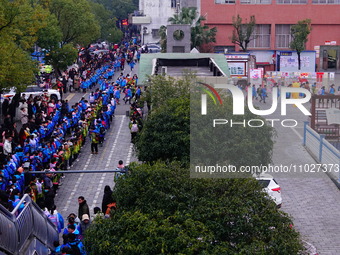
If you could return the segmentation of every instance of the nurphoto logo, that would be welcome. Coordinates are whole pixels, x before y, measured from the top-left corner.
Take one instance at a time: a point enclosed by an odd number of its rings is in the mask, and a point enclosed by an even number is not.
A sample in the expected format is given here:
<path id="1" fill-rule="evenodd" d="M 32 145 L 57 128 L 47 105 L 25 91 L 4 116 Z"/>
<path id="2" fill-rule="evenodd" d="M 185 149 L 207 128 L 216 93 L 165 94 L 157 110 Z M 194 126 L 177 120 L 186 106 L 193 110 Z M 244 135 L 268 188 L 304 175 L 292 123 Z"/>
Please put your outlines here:
<path id="1" fill-rule="evenodd" d="M 203 83 L 199 83 L 207 88 L 201 89 L 205 94 L 201 94 L 201 115 L 208 115 L 207 98 L 207 94 L 212 99 L 215 105 L 217 105 L 216 97 L 220 105 L 224 104 L 221 97 L 215 88 L 224 90 L 230 92 L 233 100 L 233 115 L 245 115 L 245 100 L 247 105 L 250 112 L 256 115 L 267 116 L 274 113 L 278 106 L 278 88 L 274 86 L 272 93 L 272 104 L 270 109 L 261 110 L 254 107 L 252 93 L 251 89 L 249 88 L 247 98 L 241 89 L 236 86 L 227 84 L 217 84 L 213 87 L 210 85 Z M 309 102 L 311 98 L 311 92 L 304 88 L 282 87 L 281 90 L 280 105 L 281 109 L 281 116 L 286 116 L 287 112 L 287 105 L 293 105 L 299 109 L 305 116 L 310 116 L 311 114 L 303 104 Z M 224 119 L 213 119 L 213 126 L 224 125 L 229 123 L 231 127 L 236 125 L 240 125 L 252 127 L 262 127 L 266 123 L 261 119 L 253 119 L 235 122 L 231 118 L 230 120 Z M 297 121 L 293 119 L 266 119 L 273 127 L 275 122 L 280 121 L 283 127 L 293 127 L 297 126 Z M 286 98 L 286 93 L 297 93 L 305 95 L 301 98 Z"/>

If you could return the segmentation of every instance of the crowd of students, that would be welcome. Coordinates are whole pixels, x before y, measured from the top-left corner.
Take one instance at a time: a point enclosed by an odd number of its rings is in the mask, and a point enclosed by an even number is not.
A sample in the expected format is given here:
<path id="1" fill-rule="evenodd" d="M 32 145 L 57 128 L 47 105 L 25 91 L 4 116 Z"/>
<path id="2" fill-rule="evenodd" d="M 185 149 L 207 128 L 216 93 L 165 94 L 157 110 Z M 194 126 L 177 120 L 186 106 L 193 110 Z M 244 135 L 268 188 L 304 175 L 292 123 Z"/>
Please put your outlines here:
<path id="1" fill-rule="evenodd" d="M 77 219 L 76 215 L 67 218 L 66 225 L 61 216 L 56 210 L 54 199 L 63 177 L 57 170 L 67 170 L 73 165 L 86 141 L 90 140 L 92 154 L 98 154 L 98 144 L 104 142 L 105 132 L 109 129 L 117 104 L 130 104 L 130 125 L 132 140 L 142 128 L 142 107 L 138 102 L 142 92 L 138 84 L 138 75 L 121 74 L 113 80 L 115 72 L 123 70 L 126 62 L 133 71 L 134 63 L 139 61 L 140 53 L 135 46 L 123 44 L 123 47 L 102 55 L 93 57 L 89 60 L 84 57 L 80 59 L 84 62 L 78 70 L 74 68 L 64 72 L 61 80 L 56 81 L 58 88 L 61 93 L 74 90 L 81 92 L 90 90 L 88 98 L 83 98 L 78 102 L 71 106 L 67 100 L 54 101 L 46 95 L 26 98 L 24 97 L 18 99 L 22 126 L 18 132 L 15 121 L 11 115 L 7 115 L 0 131 L 2 135 L 0 139 L 0 204 L 11 210 L 18 204 L 23 194 L 29 194 L 33 201 L 37 203 L 56 226 L 60 232 L 63 231 L 64 243 L 60 246 L 56 246 L 60 253 L 62 249 L 74 249 L 74 244 L 79 245 L 78 250 L 84 250 L 79 242 L 90 220 L 89 214 L 82 215 L 76 227 L 71 218 Z M 103 212 L 97 207 L 95 215 L 105 214 L 115 207 L 115 202 L 104 205 Z M 38 174 L 31 174 L 30 171 L 42 171 Z"/>

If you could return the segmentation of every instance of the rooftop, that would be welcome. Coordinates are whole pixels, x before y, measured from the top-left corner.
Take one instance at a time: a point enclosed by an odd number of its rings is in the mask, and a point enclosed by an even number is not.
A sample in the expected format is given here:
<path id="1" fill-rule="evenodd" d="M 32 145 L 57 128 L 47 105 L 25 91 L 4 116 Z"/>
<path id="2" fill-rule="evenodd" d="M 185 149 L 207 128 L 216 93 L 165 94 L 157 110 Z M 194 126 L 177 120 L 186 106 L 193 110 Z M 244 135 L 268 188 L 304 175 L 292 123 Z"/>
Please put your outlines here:
<path id="1" fill-rule="evenodd" d="M 229 77 L 229 70 L 227 62 L 224 54 L 204 53 L 156 53 L 154 54 L 142 54 L 140 61 L 138 77 L 139 77 L 139 84 L 144 85 L 147 80 L 147 76 L 157 73 L 161 73 L 161 68 L 166 66 L 166 74 L 170 76 L 181 76 L 183 69 L 192 70 L 190 71 L 196 72 L 198 76 L 216 76 Z"/>

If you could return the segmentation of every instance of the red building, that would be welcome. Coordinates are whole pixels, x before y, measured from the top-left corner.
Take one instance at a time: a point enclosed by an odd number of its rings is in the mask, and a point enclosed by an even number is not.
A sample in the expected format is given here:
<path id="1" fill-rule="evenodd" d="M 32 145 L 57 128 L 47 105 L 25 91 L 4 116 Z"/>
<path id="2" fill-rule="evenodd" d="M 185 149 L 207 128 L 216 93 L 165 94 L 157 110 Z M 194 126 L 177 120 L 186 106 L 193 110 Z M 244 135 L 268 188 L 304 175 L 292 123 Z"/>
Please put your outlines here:
<path id="1" fill-rule="evenodd" d="M 223 51 L 227 48 L 228 52 L 240 50 L 232 43 L 230 38 L 233 30 L 232 23 L 232 18 L 239 14 L 243 21 L 249 20 L 251 15 L 254 15 L 256 20 L 256 39 L 250 42 L 248 50 L 252 52 L 256 52 L 256 61 L 259 66 L 263 65 L 266 70 L 274 70 L 277 59 L 277 53 L 290 51 L 289 44 L 291 40 L 290 31 L 290 27 L 295 24 L 300 20 L 311 19 L 312 23 L 312 31 L 307 42 L 306 47 L 306 51 L 315 51 L 316 62 L 316 70 L 329 72 L 340 71 L 340 0 L 201 0 L 201 14 L 206 17 L 206 24 L 212 27 L 216 26 L 218 30 L 216 40 L 215 51 Z"/>

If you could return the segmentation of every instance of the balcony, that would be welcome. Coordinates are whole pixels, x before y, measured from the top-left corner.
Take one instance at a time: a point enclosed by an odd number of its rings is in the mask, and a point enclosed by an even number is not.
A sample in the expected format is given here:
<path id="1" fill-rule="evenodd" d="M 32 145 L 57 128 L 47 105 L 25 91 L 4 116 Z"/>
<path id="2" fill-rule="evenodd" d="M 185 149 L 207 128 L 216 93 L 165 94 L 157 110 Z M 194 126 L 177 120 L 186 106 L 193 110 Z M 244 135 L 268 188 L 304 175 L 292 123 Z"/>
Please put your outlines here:
<path id="1" fill-rule="evenodd" d="M 143 11 L 134 11 L 134 13 L 129 15 L 129 23 L 132 24 L 137 25 L 146 24 L 150 24 L 151 22 L 151 17 L 148 15 L 144 15 Z"/>

